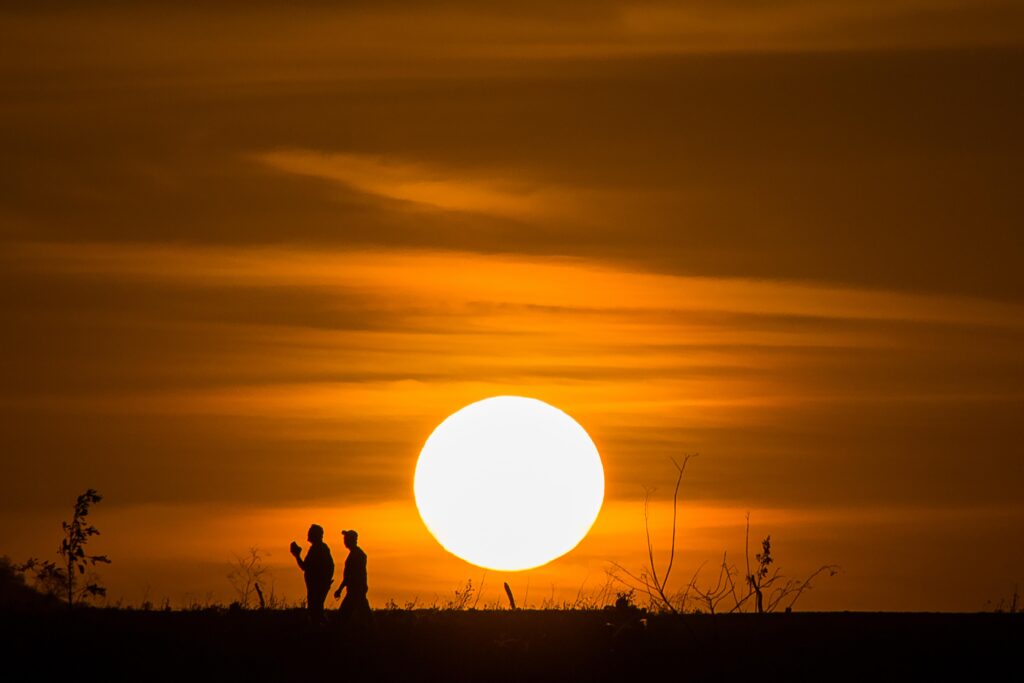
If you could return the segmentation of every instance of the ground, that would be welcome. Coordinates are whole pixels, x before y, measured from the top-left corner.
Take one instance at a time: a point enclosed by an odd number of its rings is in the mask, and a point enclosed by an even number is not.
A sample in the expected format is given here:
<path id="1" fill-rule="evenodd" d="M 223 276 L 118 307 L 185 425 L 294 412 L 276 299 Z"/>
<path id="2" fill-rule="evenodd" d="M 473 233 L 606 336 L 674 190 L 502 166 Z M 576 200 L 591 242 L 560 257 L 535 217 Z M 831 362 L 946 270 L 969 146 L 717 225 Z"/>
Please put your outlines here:
<path id="1" fill-rule="evenodd" d="M 250 611 L 216 609 L 176 612 L 83 609 L 69 614 L 64 610 L 0 611 L 0 635 L 8 668 L 20 664 L 41 674 L 69 676 L 78 670 L 82 679 L 219 680 L 543 681 L 598 680 L 921 680 L 964 675 L 972 680 L 1019 675 L 1024 634 L 1024 614 L 801 613 L 761 615 L 649 615 L 636 611 L 487 611 L 385 610 L 375 612 L 372 632 L 352 634 L 335 622 L 319 628 L 308 625 L 302 610 Z"/>

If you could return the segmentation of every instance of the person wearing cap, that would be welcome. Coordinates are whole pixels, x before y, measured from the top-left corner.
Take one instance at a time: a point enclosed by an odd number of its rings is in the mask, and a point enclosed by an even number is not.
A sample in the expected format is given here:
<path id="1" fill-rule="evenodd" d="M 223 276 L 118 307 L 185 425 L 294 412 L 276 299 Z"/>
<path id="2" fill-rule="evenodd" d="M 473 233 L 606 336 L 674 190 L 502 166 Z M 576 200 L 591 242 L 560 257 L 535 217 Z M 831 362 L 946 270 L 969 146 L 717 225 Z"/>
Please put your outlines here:
<path id="1" fill-rule="evenodd" d="M 293 541 L 290 547 L 291 554 L 295 557 L 299 567 L 303 572 L 307 591 L 307 607 L 310 620 L 314 623 L 322 623 L 324 618 L 324 605 L 334 574 L 334 562 L 328 546 L 323 540 L 324 534 L 323 528 L 317 524 L 312 524 L 308 530 L 307 539 L 310 544 L 310 548 L 303 560 L 301 556 L 301 547 Z"/>
<path id="2" fill-rule="evenodd" d="M 353 530 L 343 530 L 342 533 L 345 547 L 349 550 L 344 566 L 343 581 L 334 594 L 335 599 L 340 598 L 343 589 L 347 590 L 345 598 L 339 608 L 339 614 L 343 620 L 351 622 L 358 620 L 368 619 L 370 615 L 370 609 L 367 599 L 368 586 L 367 579 L 367 555 L 358 545 L 358 533 Z"/>

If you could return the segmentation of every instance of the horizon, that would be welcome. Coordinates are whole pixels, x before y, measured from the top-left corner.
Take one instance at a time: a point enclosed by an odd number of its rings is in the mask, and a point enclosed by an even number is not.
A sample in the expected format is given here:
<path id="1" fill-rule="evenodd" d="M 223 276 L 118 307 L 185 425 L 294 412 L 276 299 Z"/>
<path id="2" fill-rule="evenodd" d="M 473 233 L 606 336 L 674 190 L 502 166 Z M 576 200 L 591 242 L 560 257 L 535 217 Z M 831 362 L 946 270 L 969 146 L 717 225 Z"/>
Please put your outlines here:
<path id="1" fill-rule="evenodd" d="M 422 523 L 413 496 L 413 469 L 427 437 L 447 416 L 483 397 L 513 395 L 540 399 L 572 416 L 592 438 L 604 466 L 604 504 L 589 534 L 572 551 L 539 568 L 513 573 L 487 571 L 481 604 L 503 602 L 506 580 L 524 604 L 561 603 L 601 588 L 613 563 L 639 571 L 645 562 L 643 499 L 651 489 L 653 539 L 660 560 L 668 553 L 674 459 L 695 452 L 681 487 L 675 588 L 700 567 L 710 581 L 723 554 L 743 562 L 745 516 L 749 511 L 751 555 L 768 534 L 782 574 L 800 578 L 827 564 L 843 568 L 800 597 L 796 610 L 973 611 L 990 609 L 1024 581 L 1021 413 L 1024 406 L 1023 134 L 1024 8 L 1009 1 L 751 3 L 495 3 L 309 5 L 290 9 L 225 1 L 194 8 L 67 3 L 0 8 L 1 62 L 0 269 L 4 352 L 1 356 L 0 556 L 53 559 L 76 495 L 91 487 L 102 493 L 90 547 L 113 561 L 98 570 L 112 603 L 232 601 L 228 564 L 252 546 L 267 552 L 276 591 L 295 603 L 304 596 L 302 576 L 286 549 L 315 521 L 341 564 L 341 529 L 357 529 L 369 559 L 370 603 L 443 600 L 485 571 L 445 552 Z"/>

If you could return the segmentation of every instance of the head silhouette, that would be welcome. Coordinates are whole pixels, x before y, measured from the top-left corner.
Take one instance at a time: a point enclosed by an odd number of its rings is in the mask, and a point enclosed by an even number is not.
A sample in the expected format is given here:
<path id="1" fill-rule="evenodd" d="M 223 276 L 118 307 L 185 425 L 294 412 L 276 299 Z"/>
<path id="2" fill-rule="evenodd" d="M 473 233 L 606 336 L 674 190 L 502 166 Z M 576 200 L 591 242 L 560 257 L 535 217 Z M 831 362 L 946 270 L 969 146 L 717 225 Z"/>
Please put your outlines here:
<path id="1" fill-rule="evenodd" d="M 309 529 L 307 536 L 307 540 L 312 543 L 322 542 L 324 535 L 324 530 L 319 524 L 312 524 Z"/>
<path id="2" fill-rule="evenodd" d="M 358 540 L 358 532 L 354 530 L 343 530 L 342 533 L 345 547 L 350 549 L 356 547 Z"/>

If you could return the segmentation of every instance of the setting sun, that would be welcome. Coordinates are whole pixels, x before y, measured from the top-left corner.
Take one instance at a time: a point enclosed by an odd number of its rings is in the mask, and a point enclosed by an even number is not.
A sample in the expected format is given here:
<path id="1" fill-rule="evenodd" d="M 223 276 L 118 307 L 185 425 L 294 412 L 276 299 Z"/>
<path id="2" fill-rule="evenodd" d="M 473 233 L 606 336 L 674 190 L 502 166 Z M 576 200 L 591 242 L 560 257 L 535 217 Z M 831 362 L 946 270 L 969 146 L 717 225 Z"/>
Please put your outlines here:
<path id="1" fill-rule="evenodd" d="M 541 566 L 567 553 L 585 537 L 600 511 L 604 496 L 604 473 L 598 450 L 584 429 L 570 415 L 537 399 L 502 395 L 476 402 L 452 414 L 435 429 L 421 451 L 415 474 L 415 499 L 422 519 L 435 538 L 450 552 L 472 564 L 491 569 L 514 571 Z"/>
<path id="2" fill-rule="evenodd" d="M 341 678 L 354 681 L 640 681 L 676 672 L 692 680 L 836 679 L 999 680 L 1024 638 L 1024 200 L 1024 0 L 631 0 L 592 2 L 56 2 L 0 3 L 0 632 L 9 678 L 44 661 L 48 674 L 70 680 L 159 667 L 160 678 L 250 680 Z"/>

